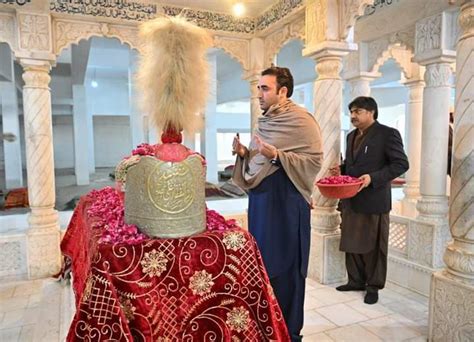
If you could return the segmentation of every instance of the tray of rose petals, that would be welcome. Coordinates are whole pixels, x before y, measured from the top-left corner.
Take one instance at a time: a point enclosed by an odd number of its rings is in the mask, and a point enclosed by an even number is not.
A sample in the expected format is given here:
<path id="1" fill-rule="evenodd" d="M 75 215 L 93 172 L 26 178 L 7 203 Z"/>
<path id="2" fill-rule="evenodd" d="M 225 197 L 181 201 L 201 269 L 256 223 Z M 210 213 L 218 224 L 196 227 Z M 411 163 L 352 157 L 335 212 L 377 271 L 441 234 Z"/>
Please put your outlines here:
<path id="1" fill-rule="evenodd" d="M 343 175 L 338 176 L 331 176 L 323 178 L 319 180 L 315 184 L 319 190 L 322 195 L 328 198 L 334 198 L 341 199 L 350 198 L 356 195 L 361 186 L 364 182 L 356 178 L 351 176 Z"/>

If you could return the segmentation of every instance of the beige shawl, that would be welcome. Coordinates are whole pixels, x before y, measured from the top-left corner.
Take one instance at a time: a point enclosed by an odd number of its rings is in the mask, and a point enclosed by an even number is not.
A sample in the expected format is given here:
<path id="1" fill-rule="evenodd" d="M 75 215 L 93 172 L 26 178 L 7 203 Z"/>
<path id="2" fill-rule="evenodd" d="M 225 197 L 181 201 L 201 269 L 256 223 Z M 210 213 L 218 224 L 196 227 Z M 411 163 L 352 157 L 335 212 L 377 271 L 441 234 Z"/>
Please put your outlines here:
<path id="1" fill-rule="evenodd" d="M 235 183 L 244 189 L 252 189 L 258 186 L 264 178 L 278 170 L 278 166 L 271 164 L 270 160 L 259 153 L 256 147 L 255 135 L 257 135 L 265 142 L 278 148 L 278 156 L 283 168 L 292 182 L 308 203 L 311 203 L 311 196 L 313 191 L 315 178 L 321 167 L 322 161 L 322 143 L 319 126 L 313 116 L 303 108 L 295 104 L 289 99 L 282 103 L 271 106 L 265 114 L 258 121 L 258 128 L 252 138 L 247 155 L 242 158 L 237 156 L 236 163 L 233 174 L 233 179 Z"/>

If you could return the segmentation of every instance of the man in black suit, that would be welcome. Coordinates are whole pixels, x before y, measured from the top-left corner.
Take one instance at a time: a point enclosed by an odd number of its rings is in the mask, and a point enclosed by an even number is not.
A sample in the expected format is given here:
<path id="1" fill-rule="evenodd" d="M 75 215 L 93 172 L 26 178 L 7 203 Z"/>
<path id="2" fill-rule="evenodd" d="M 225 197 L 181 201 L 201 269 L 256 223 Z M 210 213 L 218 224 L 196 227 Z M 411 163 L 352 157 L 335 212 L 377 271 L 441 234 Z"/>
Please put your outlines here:
<path id="1" fill-rule="evenodd" d="M 357 177 L 363 181 L 361 188 L 356 196 L 343 201 L 340 250 L 346 252 L 346 266 L 349 280 L 347 284 L 337 287 L 337 291 L 367 291 L 364 302 L 371 305 L 378 301 L 378 290 L 383 288 L 386 280 L 389 225 L 389 213 L 391 209 L 391 181 L 408 170 L 409 166 L 400 134 L 396 129 L 381 124 L 377 121 L 378 110 L 376 101 L 370 97 L 358 97 L 349 104 L 351 116 L 351 122 L 355 128 L 347 137 L 347 146 L 345 160 L 342 165 L 331 169 L 332 174 L 341 174 Z"/>

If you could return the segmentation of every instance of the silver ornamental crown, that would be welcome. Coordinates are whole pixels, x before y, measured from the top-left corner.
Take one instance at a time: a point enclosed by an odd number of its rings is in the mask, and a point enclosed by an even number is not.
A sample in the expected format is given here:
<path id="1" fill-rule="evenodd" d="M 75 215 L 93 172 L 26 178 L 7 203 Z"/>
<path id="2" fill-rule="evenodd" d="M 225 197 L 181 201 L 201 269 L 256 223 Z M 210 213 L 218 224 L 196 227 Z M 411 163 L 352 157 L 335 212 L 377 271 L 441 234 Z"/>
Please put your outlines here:
<path id="1" fill-rule="evenodd" d="M 169 238 L 175 238 L 187 236 L 202 232 L 206 227 L 205 192 L 205 170 L 200 156 L 192 155 L 180 162 L 165 162 L 150 156 L 141 157 L 139 162 L 128 169 L 125 190 L 125 223 L 136 225 L 142 232 L 152 237 Z"/>

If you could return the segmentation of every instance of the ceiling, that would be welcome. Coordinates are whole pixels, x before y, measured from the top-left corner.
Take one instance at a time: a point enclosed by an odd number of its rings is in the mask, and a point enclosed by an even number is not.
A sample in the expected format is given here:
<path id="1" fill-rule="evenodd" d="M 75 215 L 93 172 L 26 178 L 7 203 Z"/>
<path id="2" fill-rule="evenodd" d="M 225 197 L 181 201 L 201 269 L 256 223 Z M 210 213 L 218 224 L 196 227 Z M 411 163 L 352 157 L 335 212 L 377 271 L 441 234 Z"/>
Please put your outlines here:
<path id="1" fill-rule="evenodd" d="M 245 5 L 246 9 L 246 14 L 243 16 L 255 17 L 263 13 L 263 12 L 274 4 L 278 2 L 277 0 L 166 0 L 164 1 L 155 1 L 162 5 L 169 5 L 181 7 L 185 7 L 195 9 L 199 9 L 217 12 L 232 14 L 232 5 L 237 2 L 241 2 Z"/>

